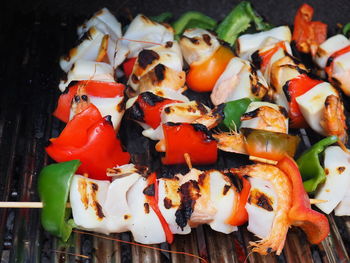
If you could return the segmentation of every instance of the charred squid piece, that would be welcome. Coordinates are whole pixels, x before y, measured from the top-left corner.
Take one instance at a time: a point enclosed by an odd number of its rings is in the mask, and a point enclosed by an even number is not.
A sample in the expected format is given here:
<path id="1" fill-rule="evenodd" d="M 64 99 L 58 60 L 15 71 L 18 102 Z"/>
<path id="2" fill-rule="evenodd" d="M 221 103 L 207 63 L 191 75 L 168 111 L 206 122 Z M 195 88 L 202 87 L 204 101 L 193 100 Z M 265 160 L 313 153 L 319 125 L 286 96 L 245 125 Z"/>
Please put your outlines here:
<path id="1" fill-rule="evenodd" d="M 68 72 L 72 67 L 75 62 L 79 60 L 96 61 L 98 57 L 103 57 L 105 56 L 99 53 L 107 51 L 101 47 L 105 34 L 100 31 L 95 27 L 91 27 L 82 37 L 78 46 L 71 49 L 68 54 L 60 59 L 60 65 L 63 71 Z"/>
<path id="2" fill-rule="evenodd" d="M 262 239 L 258 241 L 249 243 L 253 247 L 253 251 L 265 255 L 271 252 L 275 252 L 278 256 L 282 251 L 290 223 L 289 224 L 288 213 L 292 205 L 292 186 L 288 178 L 281 170 L 274 166 L 265 164 L 255 164 L 239 168 L 235 168 L 230 170 L 232 173 L 239 174 L 243 176 L 248 176 L 248 179 L 252 185 L 248 199 L 247 209 L 249 218 L 248 229 Z M 258 224 L 263 228 L 255 227 L 255 223 L 262 220 L 265 222 Z"/>
<path id="3" fill-rule="evenodd" d="M 146 194 L 151 195 L 152 193 L 146 191 L 148 186 L 147 179 L 142 177 L 137 180 L 127 192 L 127 201 L 131 216 L 129 225 L 129 229 L 132 233 L 135 241 L 145 244 L 151 244 L 162 243 L 166 241 L 165 233 L 159 218 L 155 212 L 151 207 L 147 200 Z M 155 193 L 153 191 L 153 196 Z"/>
<path id="4" fill-rule="evenodd" d="M 95 80 L 109 82 L 115 82 L 114 75 L 114 69 L 109 64 L 101 62 L 90 61 L 86 60 L 77 60 L 69 71 L 67 75 L 66 79 L 60 81 L 59 88 L 63 93 L 72 81 L 89 80 Z"/>
<path id="5" fill-rule="evenodd" d="M 220 46 L 220 42 L 218 40 L 215 35 L 206 30 L 198 28 L 194 28 L 192 29 L 187 29 L 183 34 L 180 40 L 180 44 L 183 56 L 188 65 L 195 63 L 200 64 L 208 59 L 217 51 Z"/>
<path id="6" fill-rule="evenodd" d="M 212 229 L 227 234 L 237 230 L 237 227 L 229 224 L 227 222 L 231 215 L 238 197 L 237 196 L 237 190 L 228 176 L 221 172 L 216 170 L 202 171 L 192 168 L 189 173 L 182 175 L 176 175 L 179 179 L 179 191 L 181 198 L 181 204 L 176 213 L 176 222 L 180 227 L 184 227 L 188 225 L 195 227 L 201 224 L 209 224 Z"/>
<path id="7" fill-rule="evenodd" d="M 92 27 L 96 27 L 99 30 L 105 34 L 109 34 L 112 39 L 116 40 L 120 38 L 122 36 L 121 25 L 119 22 L 111 12 L 106 8 L 102 8 L 102 9 L 96 12 L 89 20 L 85 21 L 82 25 L 77 28 L 77 32 L 80 38 L 81 37 Z"/>
<path id="8" fill-rule="evenodd" d="M 178 71 L 171 68 L 167 67 L 162 64 L 158 64 L 157 66 L 141 77 L 138 84 L 140 93 L 141 92 L 156 90 L 166 90 L 170 87 L 176 91 L 181 92 L 184 88 L 185 83 L 186 75 L 184 71 Z"/>
<path id="9" fill-rule="evenodd" d="M 318 66 L 325 70 L 329 81 L 335 86 L 339 88 L 348 96 L 350 96 L 350 66 L 349 62 L 350 54 L 350 41 L 343 35 L 335 35 L 324 42 L 319 46 L 316 54 L 314 59 Z"/>
<path id="10" fill-rule="evenodd" d="M 107 218 L 106 226 L 110 232 L 125 232 L 129 230 L 131 226 L 132 218 L 131 211 L 129 207 L 127 198 L 127 194 L 131 187 L 140 179 L 141 175 L 140 171 L 132 164 L 126 164 L 128 165 L 119 166 L 112 169 L 107 170 L 108 175 L 112 177 L 113 181 L 109 186 L 105 203 L 105 210 Z"/>
<path id="11" fill-rule="evenodd" d="M 231 59 L 225 70 L 222 74 L 217 81 L 211 94 L 211 99 L 214 105 L 218 105 L 222 103 L 248 97 L 249 98 L 255 98 L 262 99 L 266 94 L 269 88 L 262 75 L 260 71 L 256 71 L 255 68 L 247 61 L 236 57 Z"/>
<path id="12" fill-rule="evenodd" d="M 280 26 L 267 31 L 262 32 L 253 34 L 245 34 L 241 36 L 237 39 L 236 52 L 238 56 L 244 59 L 248 59 L 249 60 L 252 54 L 268 43 L 269 44 L 275 44 L 281 41 L 285 41 L 290 43 L 292 37 L 291 32 L 288 26 Z"/>
<path id="13" fill-rule="evenodd" d="M 117 46 L 117 50 L 115 56 L 115 67 L 119 66 L 126 58 L 133 58 L 137 57 L 140 52 L 144 49 L 148 49 L 160 45 L 164 45 L 168 42 L 174 41 L 174 31 L 172 27 L 166 24 L 161 24 L 153 21 L 148 18 L 142 14 L 138 14 L 134 19 L 129 26 L 126 32 L 123 37 L 118 41 Z"/>
<path id="14" fill-rule="evenodd" d="M 109 181 L 96 180 L 92 179 L 79 175 L 74 175 L 71 183 L 70 192 L 70 198 L 69 198 L 73 214 L 74 221 L 77 226 L 83 228 L 108 234 L 110 233 L 106 226 L 107 221 L 104 206 L 106 199 L 107 195 L 107 191 L 110 185 Z"/>
<path id="15" fill-rule="evenodd" d="M 344 135 L 346 128 L 343 105 L 340 100 L 339 95 L 337 91 L 333 86 L 326 82 L 322 82 L 311 89 L 302 95 L 297 97 L 296 100 L 303 115 L 303 116 L 312 129 L 321 134 L 326 136 L 329 135 L 340 135 L 344 140 Z M 338 116 L 341 119 L 337 119 Z"/>
<path id="16" fill-rule="evenodd" d="M 135 90 L 143 90 L 162 87 L 167 87 L 176 90 L 182 89 L 185 83 L 185 74 L 182 69 L 183 65 L 183 61 L 181 51 L 178 43 L 176 41 L 172 42 L 168 42 L 164 45 L 156 45 L 147 49 L 142 50 L 138 55 L 138 56 L 128 83 Z"/>
<path id="17" fill-rule="evenodd" d="M 325 183 L 320 186 L 315 194 L 315 198 L 319 200 L 325 201 L 315 205 L 325 213 L 330 214 L 334 209 L 336 215 L 350 215 L 350 208 L 348 202 L 348 198 L 350 182 L 350 154 L 342 149 L 338 146 L 328 146 L 324 152 L 324 160 L 323 164 L 324 170 L 326 174 L 326 179 Z"/>

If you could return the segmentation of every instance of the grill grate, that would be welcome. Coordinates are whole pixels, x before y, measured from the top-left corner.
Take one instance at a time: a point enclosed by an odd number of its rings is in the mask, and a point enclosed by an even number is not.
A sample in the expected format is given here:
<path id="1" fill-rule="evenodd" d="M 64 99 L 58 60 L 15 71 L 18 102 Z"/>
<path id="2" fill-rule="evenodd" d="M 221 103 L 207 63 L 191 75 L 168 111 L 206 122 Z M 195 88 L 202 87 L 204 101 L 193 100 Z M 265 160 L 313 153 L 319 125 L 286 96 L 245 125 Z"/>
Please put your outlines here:
<path id="1" fill-rule="evenodd" d="M 49 162 L 44 152 L 45 142 L 51 137 L 56 137 L 63 124 L 51 117 L 58 94 L 56 86 L 59 76 L 57 63 L 59 55 L 69 48 L 75 40 L 75 23 L 71 18 L 63 16 L 50 16 L 42 12 L 40 16 L 33 12 L 22 14 L 5 14 L 1 19 L 1 35 L 6 36 L 5 47 L 1 52 L 4 63 L 1 67 L 0 78 L 3 82 L 5 91 L 1 96 L 0 127 L 0 200 L 17 201 L 38 201 L 36 187 L 38 174 L 41 168 Z M 40 224 L 40 211 L 36 209 L 0 209 L 0 254 L 1 262 L 90 262 L 155 262 L 187 263 L 200 261 L 186 256 L 165 253 L 79 234 L 74 234 L 71 246 L 64 247 L 58 241 L 43 230 Z M 212 231 L 208 226 L 202 226 L 192 231 L 191 235 L 181 236 L 177 235 L 172 245 L 162 244 L 154 247 L 187 252 L 201 256 L 211 262 L 243 262 L 247 257 L 249 262 L 349 262 L 350 240 L 350 217 L 335 218 L 330 214 L 331 235 L 320 245 L 310 245 L 300 229 L 292 228 L 289 232 L 285 247 L 281 256 L 261 256 L 249 253 L 249 241 L 255 238 L 243 226 L 237 232 L 227 235 Z M 132 238 L 128 232 L 111 236 L 130 242 Z M 63 250 L 67 252 L 89 256 L 89 259 L 71 256 L 65 253 L 55 253 L 54 250 Z M 219 165 L 232 166 L 231 161 L 225 159 L 224 153 Z M 144 155 L 133 155 L 134 159 L 143 159 Z"/>

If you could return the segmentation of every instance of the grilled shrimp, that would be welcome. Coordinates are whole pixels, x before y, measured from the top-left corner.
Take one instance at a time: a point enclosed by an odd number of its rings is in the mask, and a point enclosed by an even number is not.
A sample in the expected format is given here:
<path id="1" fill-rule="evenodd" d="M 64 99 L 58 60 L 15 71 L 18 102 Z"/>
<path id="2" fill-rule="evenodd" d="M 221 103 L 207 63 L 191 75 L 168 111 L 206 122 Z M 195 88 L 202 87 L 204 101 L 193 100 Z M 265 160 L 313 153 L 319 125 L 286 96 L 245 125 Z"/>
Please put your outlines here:
<path id="1" fill-rule="evenodd" d="M 334 135 L 338 136 L 340 140 L 346 143 L 347 139 L 347 129 L 346 124 L 345 122 L 346 118 L 344 114 L 344 108 L 343 104 L 338 96 L 333 95 L 329 95 L 326 99 L 325 104 L 324 114 L 322 119 L 321 121 L 321 125 L 325 130 L 328 136 L 329 135 Z"/>
<path id="2" fill-rule="evenodd" d="M 237 153 L 246 154 L 245 141 L 244 135 L 236 132 L 224 132 L 222 133 L 216 134 L 212 134 L 213 137 L 217 140 L 218 144 L 217 144 L 219 149 L 228 152 L 232 152 Z"/>
<path id="3" fill-rule="evenodd" d="M 77 92 L 73 99 L 72 104 L 72 111 L 73 115 L 75 115 L 81 112 L 87 108 L 89 106 L 90 102 L 89 98 L 86 91 L 85 84 L 80 84 L 77 90 Z"/>
<path id="4" fill-rule="evenodd" d="M 291 194 L 292 188 L 291 184 L 287 176 L 275 166 L 264 164 L 255 164 L 239 168 L 234 168 L 230 170 L 233 173 L 243 175 L 241 176 L 247 175 L 251 177 L 259 178 L 271 182 L 277 195 L 277 207 L 271 230 L 268 236 L 259 241 L 249 243 L 253 247 L 252 251 L 257 252 L 263 255 L 267 254 L 270 252 L 275 251 L 278 256 L 283 248 L 290 223 L 288 219 L 288 212 L 291 208 L 292 202 Z"/>
<path id="5" fill-rule="evenodd" d="M 200 118 L 196 119 L 193 123 L 196 123 L 201 124 L 205 126 L 209 129 L 211 129 L 217 126 L 223 119 L 223 118 L 222 114 L 219 113 L 221 112 L 216 109 L 218 108 L 214 108 L 214 109 L 207 113 L 208 114 L 203 114 Z"/>
<path id="6" fill-rule="evenodd" d="M 254 118 L 259 118 L 259 121 L 256 128 L 259 129 L 271 131 L 275 132 L 288 133 L 288 128 L 286 124 L 286 116 L 282 110 L 277 110 L 271 107 L 266 106 L 262 106 L 254 110 L 246 113 L 242 115 L 241 120 L 242 121 L 250 120 Z"/>

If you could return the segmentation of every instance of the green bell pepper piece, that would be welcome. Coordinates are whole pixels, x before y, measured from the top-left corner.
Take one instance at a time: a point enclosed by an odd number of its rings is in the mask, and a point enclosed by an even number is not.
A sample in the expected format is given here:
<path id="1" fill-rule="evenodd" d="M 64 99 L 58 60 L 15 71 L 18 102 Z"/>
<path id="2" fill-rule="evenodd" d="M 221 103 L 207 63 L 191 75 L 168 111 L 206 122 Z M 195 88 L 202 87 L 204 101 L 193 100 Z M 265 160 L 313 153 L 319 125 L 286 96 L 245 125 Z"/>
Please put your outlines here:
<path id="1" fill-rule="evenodd" d="M 348 23 L 345 25 L 344 26 L 342 30 L 342 34 L 346 36 L 347 38 L 349 36 L 350 28 L 350 23 Z"/>
<path id="2" fill-rule="evenodd" d="M 150 19 L 156 22 L 160 23 L 165 22 L 172 18 L 173 14 L 170 12 L 164 12 L 156 16 L 151 16 Z"/>
<path id="3" fill-rule="evenodd" d="M 263 21 L 262 17 L 257 14 L 253 9 L 250 3 L 246 1 L 243 1 L 235 7 L 225 18 L 218 26 L 216 30 L 217 35 L 220 39 L 225 41 L 232 45 L 233 45 L 240 34 L 245 31 L 250 27 L 251 23 L 254 23 L 256 30 L 261 31 L 267 30 L 272 28 L 271 25 Z"/>
<path id="4" fill-rule="evenodd" d="M 237 131 L 239 128 L 241 124 L 240 118 L 246 111 L 248 107 L 251 102 L 256 101 L 256 99 L 247 98 L 244 98 L 232 101 L 231 101 L 224 104 L 224 110 L 223 108 L 224 117 L 223 121 L 219 124 L 219 128 L 225 131 L 234 130 L 232 131 Z"/>
<path id="5" fill-rule="evenodd" d="M 65 242 L 67 241 L 72 231 L 73 225 L 69 218 L 71 214 L 71 209 L 66 207 L 68 198 L 71 181 L 72 178 L 81 163 L 78 159 L 66 162 L 53 164 L 44 167 L 40 173 L 38 181 L 38 187 L 40 199 L 43 203 L 43 208 L 41 212 L 41 221 L 45 230 L 58 237 Z"/>
<path id="6" fill-rule="evenodd" d="M 330 136 L 318 142 L 305 152 L 298 158 L 297 162 L 300 172 L 302 176 L 304 187 L 307 192 L 314 192 L 317 188 L 319 184 L 325 182 L 326 176 L 324 170 L 320 162 L 320 156 L 324 151 L 326 147 L 338 141 L 338 136 Z"/>
<path id="7" fill-rule="evenodd" d="M 191 28 L 199 28 L 211 30 L 214 30 L 217 24 L 217 22 L 213 19 L 207 16 L 202 13 L 195 11 L 191 11 L 184 13 L 179 19 L 172 24 L 173 27 L 175 31 L 175 35 L 180 36 L 186 29 Z"/>

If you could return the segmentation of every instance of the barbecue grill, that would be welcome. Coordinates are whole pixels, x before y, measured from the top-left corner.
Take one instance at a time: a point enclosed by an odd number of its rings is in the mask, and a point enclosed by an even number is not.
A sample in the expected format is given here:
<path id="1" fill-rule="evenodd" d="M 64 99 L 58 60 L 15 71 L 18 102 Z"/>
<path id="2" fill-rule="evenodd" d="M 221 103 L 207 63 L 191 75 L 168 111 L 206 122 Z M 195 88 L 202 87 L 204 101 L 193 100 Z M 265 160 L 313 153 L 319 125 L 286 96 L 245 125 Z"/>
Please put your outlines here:
<path id="1" fill-rule="evenodd" d="M 49 138 L 57 136 L 64 125 L 52 116 L 59 93 L 57 87 L 61 74 L 58 64 L 58 58 L 72 46 L 76 40 L 76 26 L 100 8 L 106 6 L 124 21 L 140 12 L 150 16 L 169 10 L 178 15 L 189 10 L 198 10 L 219 20 L 223 18 L 238 1 L 188 1 L 184 0 L 172 1 L 143 1 L 129 0 L 97 2 L 89 1 L 50 1 L 36 0 L 26 4 L 9 1 L 3 3 L 3 11 L 0 17 L 0 35 L 3 48 L 1 49 L 0 78 L 2 86 L 0 109 L 0 195 L 1 201 L 38 201 L 37 184 L 38 175 L 42 167 L 51 162 L 45 153 L 44 147 Z M 1 262 L 170 262 L 176 263 L 199 262 L 199 260 L 182 255 L 172 254 L 75 233 L 70 244 L 64 245 L 41 228 L 39 209 L 0 209 L 0 252 Z M 264 256 L 249 253 L 249 241 L 255 238 L 243 227 L 229 235 L 218 233 L 205 226 L 194 229 L 190 235 L 182 236 L 176 235 L 173 245 L 163 244 L 154 247 L 187 252 L 201 256 L 211 262 L 264 262 L 349 262 L 350 244 L 350 217 L 328 216 L 331 228 L 331 235 L 319 245 L 310 245 L 301 230 L 293 227 L 289 232 L 283 252 L 279 257 L 272 255 Z M 258 12 L 273 24 L 292 24 L 296 10 L 303 1 L 256 1 L 251 1 Z M 121 128 L 122 134 L 128 141 L 126 146 L 133 154 L 133 160 L 154 167 L 158 165 L 152 158 L 152 143 L 140 135 L 140 129 L 134 123 L 124 122 Z M 328 23 L 331 35 L 336 32 L 336 23 L 346 23 L 350 12 L 350 3 L 346 1 L 314 1 L 308 2 L 315 7 L 315 19 Z M 302 150 L 321 137 L 309 131 L 301 130 L 297 132 L 302 136 Z M 222 154 L 216 167 L 235 166 L 246 160 L 233 160 L 230 154 Z M 110 235 L 126 241 L 131 241 L 133 237 L 128 233 Z M 69 255 L 69 253 L 85 255 L 90 258 Z"/>

